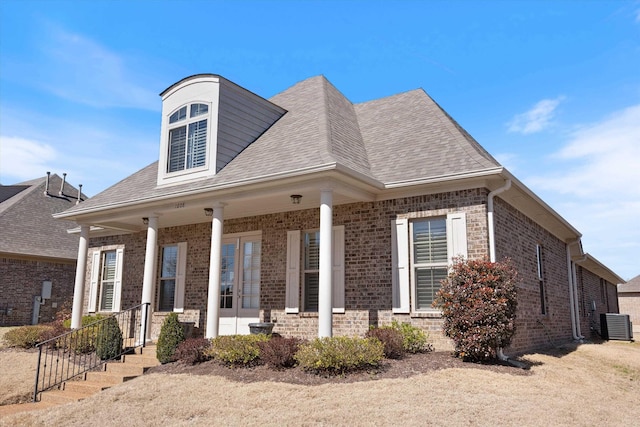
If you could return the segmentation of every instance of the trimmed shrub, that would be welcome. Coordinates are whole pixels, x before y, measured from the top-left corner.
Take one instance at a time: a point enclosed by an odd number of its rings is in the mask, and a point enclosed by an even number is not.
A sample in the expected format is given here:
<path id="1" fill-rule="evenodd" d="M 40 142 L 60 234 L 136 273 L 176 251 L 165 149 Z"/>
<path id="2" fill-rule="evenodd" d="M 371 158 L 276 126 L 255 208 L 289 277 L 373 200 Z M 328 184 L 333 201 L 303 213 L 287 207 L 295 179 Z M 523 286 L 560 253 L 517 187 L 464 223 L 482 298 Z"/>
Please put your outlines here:
<path id="1" fill-rule="evenodd" d="M 318 338 L 307 343 L 301 344 L 295 358 L 298 363 L 304 370 L 320 374 L 339 375 L 354 371 L 368 369 L 377 367 L 384 358 L 384 346 L 382 342 L 375 338 L 341 337 L 332 337 L 330 338 Z"/>
<path id="2" fill-rule="evenodd" d="M 270 340 L 258 343 L 260 351 L 260 358 L 263 363 L 274 369 L 283 369 L 295 366 L 296 362 L 294 357 L 300 345 L 303 341 L 296 338 L 272 337 Z"/>
<path id="3" fill-rule="evenodd" d="M 114 359 L 122 353 L 122 348 L 123 342 L 122 333 L 115 317 L 109 317 L 99 325 L 99 326 L 96 338 L 96 355 L 102 360 Z"/>
<path id="4" fill-rule="evenodd" d="M 86 315 L 82 317 L 81 321 L 81 325 L 82 327 L 87 326 L 94 323 L 107 317 L 106 315 L 98 314 L 94 314 L 92 315 Z M 70 329 L 71 325 L 71 318 L 67 318 L 62 321 L 64 328 L 69 329 Z"/>
<path id="5" fill-rule="evenodd" d="M 187 338 L 178 345 L 174 354 L 174 359 L 191 365 L 209 360 L 211 358 L 206 353 L 211 344 L 210 339 L 200 338 Z"/>
<path id="6" fill-rule="evenodd" d="M 220 363 L 231 366 L 253 366 L 260 363 L 260 350 L 259 343 L 268 341 L 270 336 L 263 334 L 257 334 L 255 335 L 238 335 L 220 336 L 211 340 L 211 347 L 204 353 Z"/>
<path id="7" fill-rule="evenodd" d="M 394 320 L 389 328 L 399 331 L 402 335 L 404 351 L 408 353 L 421 353 L 433 351 L 433 346 L 428 341 L 428 334 L 419 328 L 407 323 L 400 323 Z"/>
<path id="8" fill-rule="evenodd" d="M 496 358 L 496 349 L 509 345 L 514 334 L 517 302 L 516 293 L 516 283 L 517 273 L 509 260 L 494 263 L 484 260 L 470 260 L 458 259 L 454 264 L 448 278 L 443 281 L 434 304 L 441 308 L 444 319 L 443 327 L 445 335 L 454 340 L 456 356 L 471 361 L 482 361 Z"/>
<path id="9" fill-rule="evenodd" d="M 366 336 L 368 338 L 375 338 L 379 340 L 383 343 L 385 357 L 391 359 L 399 359 L 403 357 L 405 352 L 403 344 L 403 335 L 399 330 L 388 327 L 384 327 L 382 328 L 374 328 L 367 331 Z"/>
<path id="10" fill-rule="evenodd" d="M 43 324 L 41 325 L 29 325 L 16 328 L 11 330 L 4 334 L 4 339 L 10 347 L 17 347 L 27 349 L 35 347 L 36 344 L 45 340 L 55 328 L 51 325 Z"/>
<path id="11" fill-rule="evenodd" d="M 174 361 L 174 354 L 179 344 L 185 340 L 184 328 L 179 322 L 177 313 L 171 312 L 165 319 L 162 324 L 156 347 L 156 355 L 158 360 L 163 364 Z"/>

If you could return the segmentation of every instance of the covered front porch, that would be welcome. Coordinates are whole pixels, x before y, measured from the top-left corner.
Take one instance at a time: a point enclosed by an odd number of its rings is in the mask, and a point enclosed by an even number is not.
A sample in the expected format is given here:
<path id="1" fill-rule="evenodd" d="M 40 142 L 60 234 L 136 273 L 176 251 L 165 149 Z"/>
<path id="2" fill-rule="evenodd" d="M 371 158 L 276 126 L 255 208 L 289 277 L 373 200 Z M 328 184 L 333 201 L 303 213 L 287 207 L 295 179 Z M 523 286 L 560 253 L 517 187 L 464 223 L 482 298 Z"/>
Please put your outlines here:
<path id="1" fill-rule="evenodd" d="M 297 237 L 299 243 L 301 230 L 315 229 L 318 237 L 317 270 L 317 310 L 301 316 L 317 318 L 317 335 L 321 337 L 332 336 L 334 323 L 333 316 L 336 309 L 334 247 L 336 233 L 333 214 L 335 205 L 374 200 L 373 194 L 357 186 L 332 179 L 323 179 L 292 185 L 284 185 L 276 189 L 262 188 L 174 197 L 161 201 L 151 201 L 142 206 L 113 209 L 78 218 L 79 247 L 72 316 L 72 328 L 79 328 L 84 313 L 101 310 L 99 284 L 94 276 L 99 261 L 98 248 L 113 248 L 106 243 L 123 242 L 116 251 L 113 284 L 113 309 L 148 303 L 147 330 L 143 331 L 148 340 L 157 335 L 162 320 L 168 312 L 179 312 L 182 319 L 204 329 L 198 333 L 210 339 L 220 335 L 249 332 L 248 323 L 275 320 L 270 309 L 265 310 L 262 303 L 270 298 L 265 283 L 286 282 L 286 300 L 283 313 L 298 313 L 304 294 L 299 292 L 301 278 L 304 272 L 299 244 L 290 240 Z M 263 218 L 298 218 L 273 235 L 278 227 Z M 276 264 L 285 274 L 269 272 L 269 279 L 263 279 L 263 268 L 273 269 Z M 338 303 L 344 313 L 344 295 Z M 287 242 L 285 248 L 274 248 L 283 241 Z M 344 227 L 339 238 L 344 246 Z M 288 250 L 297 245 L 298 250 Z"/>

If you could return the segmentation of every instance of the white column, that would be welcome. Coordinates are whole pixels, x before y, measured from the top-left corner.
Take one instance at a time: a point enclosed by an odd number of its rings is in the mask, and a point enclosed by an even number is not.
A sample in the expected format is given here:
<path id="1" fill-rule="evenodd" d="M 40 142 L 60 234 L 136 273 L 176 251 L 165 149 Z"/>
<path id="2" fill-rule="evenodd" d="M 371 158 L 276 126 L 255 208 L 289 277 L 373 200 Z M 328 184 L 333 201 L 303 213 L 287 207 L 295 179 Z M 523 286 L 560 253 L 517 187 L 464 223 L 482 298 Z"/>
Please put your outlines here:
<path id="1" fill-rule="evenodd" d="M 142 308 L 143 312 L 143 320 L 146 319 L 146 331 L 144 327 L 144 320 L 141 326 L 141 336 L 150 341 L 151 319 L 155 273 L 157 265 L 157 239 L 158 217 L 154 216 L 148 218 L 147 238 L 146 247 L 144 269 L 143 284 L 141 300 L 141 304 L 150 303 Z"/>
<path id="2" fill-rule="evenodd" d="M 84 296 L 86 273 L 88 251 L 89 225 L 81 225 L 78 251 L 76 272 L 74 290 L 72 311 L 71 328 L 73 329 L 77 329 L 81 327 L 84 300 Z"/>
<path id="3" fill-rule="evenodd" d="M 319 324 L 318 337 L 332 337 L 332 233 L 332 190 L 321 190 L 320 199 L 320 228 L 319 271 L 318 320 Z"/>
<path id="4" fill-rule="evenodd" d="M 207 312 L 205 338 L 214 338 L 218 337 L 219 325 L 221 282 L 221 258 L 222 246 L 223 224 L 224 204 L 220 203 L 214 206 L 213 211 L 210 258 L 208 296 Z"/>

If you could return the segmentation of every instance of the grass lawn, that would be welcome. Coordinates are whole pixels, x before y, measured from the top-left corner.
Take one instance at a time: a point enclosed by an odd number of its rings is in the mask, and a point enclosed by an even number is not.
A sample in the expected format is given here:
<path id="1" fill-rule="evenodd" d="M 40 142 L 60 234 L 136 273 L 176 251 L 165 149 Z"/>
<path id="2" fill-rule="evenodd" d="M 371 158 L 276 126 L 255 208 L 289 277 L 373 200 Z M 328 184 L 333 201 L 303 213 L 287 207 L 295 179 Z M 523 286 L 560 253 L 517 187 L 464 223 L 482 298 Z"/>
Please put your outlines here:
<path id="1" fill-rule="evenodd" d="M 532 375 L 519 375 L 476 369 L 445 369 L 405 378 L 316 385 L 310 386 L 266 381 L 250 383 L 235 382 L 218 376 L 181 374 L 152 373 L 97 394 L 86 400 L 41 411 L 16 414 L 0 420 L 0 426 L 84 426 L 88 425 L 119 426 L 169 425 L 173 426 L 250 425 L 402 425 L 483 426 L 636 425 L 640 417 L 640 344 L 612 341 L 601 344 L 587 344 L 525 355 L 525 359 L 533 364 Z M 34 353 L 6 350 L 0 350 L 1 381 L 0 386 L 0 402 L 6 395 L 10 382 L 20 378 L 17 371 L 29 371 Z M 23 377 L 28 392 L 32 386 L 33 375 L 25 372 Z M 17 374 L 5 375 L 9 371 Z"/>

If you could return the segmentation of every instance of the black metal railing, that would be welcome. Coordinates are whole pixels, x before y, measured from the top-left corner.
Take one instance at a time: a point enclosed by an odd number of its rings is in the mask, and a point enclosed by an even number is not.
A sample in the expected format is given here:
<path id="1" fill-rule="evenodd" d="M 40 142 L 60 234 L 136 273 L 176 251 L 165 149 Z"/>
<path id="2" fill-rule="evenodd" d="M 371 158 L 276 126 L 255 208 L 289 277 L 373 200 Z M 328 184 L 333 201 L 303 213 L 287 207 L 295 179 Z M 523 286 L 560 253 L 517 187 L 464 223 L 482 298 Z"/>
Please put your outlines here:
<path id="1" fill-rule="evenodd" d="M 114 314 L 82 327 L 37 344 L 39 352 L 36 373 L 33 401 L 37 402 L 41 392 L 59 386 L 64 382 L 101 366 L 109 361 L 118 359 L 124 354 L 132 352 L 136 347 L 145 347 L 149 303 L 145 303 Z"/>

